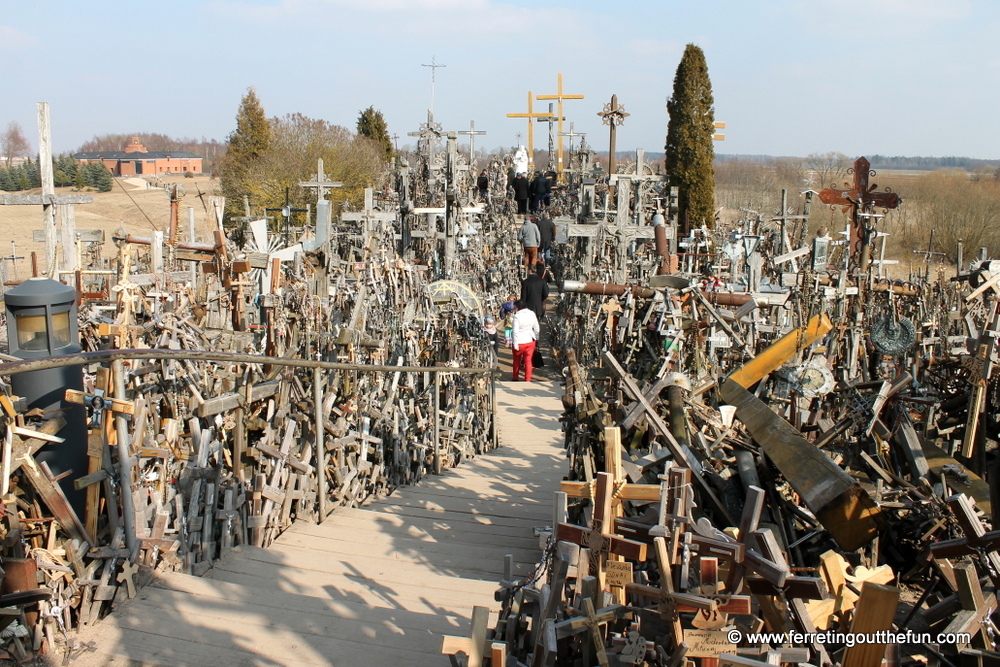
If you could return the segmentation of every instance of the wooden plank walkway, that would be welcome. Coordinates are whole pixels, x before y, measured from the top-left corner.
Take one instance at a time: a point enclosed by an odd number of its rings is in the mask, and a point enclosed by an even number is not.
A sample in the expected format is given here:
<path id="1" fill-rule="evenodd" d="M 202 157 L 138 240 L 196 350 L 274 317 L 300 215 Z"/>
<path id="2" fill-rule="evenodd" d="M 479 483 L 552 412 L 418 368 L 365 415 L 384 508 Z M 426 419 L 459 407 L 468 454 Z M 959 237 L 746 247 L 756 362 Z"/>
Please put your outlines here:
<path id="1" fill-rule="evenodd" d="M 97 650 L 74 659 L 72 665 L 258 667 L 305 665 L 448 665 L 448 658 L 439 654 L 442 634 L 468 635 L 472 606 L 498 607 L 492 596 L 502 575 L 504 554 L 514 554 L 518 574 L 529 574 L 540 552 L 532 529 L 551 525 L 553 494 L 565 468 L 559 419 L 561 387 L 544 370 L 532 384 L 501 381 L 497 392 L 501 448 L 437 476 L 426 477 L 418 486 L 399 489 L 392 496 L 363 508 L 338 510 L 321 525 L 297 522 L 268 549 L 239 547 L 202 578 L 178 574 L 164 575 L 76 640 L 96 643 Z"/>

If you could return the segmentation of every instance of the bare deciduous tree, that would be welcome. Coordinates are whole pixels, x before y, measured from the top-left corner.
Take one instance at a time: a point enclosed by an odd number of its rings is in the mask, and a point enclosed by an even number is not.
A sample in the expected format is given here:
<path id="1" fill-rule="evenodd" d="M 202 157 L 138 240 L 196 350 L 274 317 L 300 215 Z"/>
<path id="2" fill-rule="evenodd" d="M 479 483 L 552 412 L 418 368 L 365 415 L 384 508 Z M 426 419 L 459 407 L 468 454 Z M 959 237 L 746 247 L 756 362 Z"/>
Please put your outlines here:
<path id="1" fill-rule="evenodd" d="M 841 186 L 840 180 L 847 174 L 847 170 L 851 167 L 851 162 L 848 156 L 838 152 L 812 153 L 806 158 L 805 166 L 814 179 L 812 187 L 817 190 L 832 186 L 837 187 Z"/>
<path id="2" fill-rule="evenodd" d="M 31 148 L 29 143 L 20 125 L 17 121 L 11 121 L 8 126 L 7 130 L 0 136 L 0 152 L 5 157 L 8 167 L 14 158 L 29 156 Z"/>

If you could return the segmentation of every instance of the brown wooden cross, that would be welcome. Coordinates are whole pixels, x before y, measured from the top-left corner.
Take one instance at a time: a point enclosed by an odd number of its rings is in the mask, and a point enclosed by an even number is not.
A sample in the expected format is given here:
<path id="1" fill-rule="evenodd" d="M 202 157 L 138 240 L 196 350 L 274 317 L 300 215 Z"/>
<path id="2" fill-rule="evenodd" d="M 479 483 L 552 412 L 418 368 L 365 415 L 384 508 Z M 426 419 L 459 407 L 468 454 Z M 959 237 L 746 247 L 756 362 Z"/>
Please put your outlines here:
<path id="1" fill-rule="evenodd" d="M 582 632 L 588 631 L 597 650 L 598 663 L 603 667 L 608 667 L 609 662 L 604 639 L 600 626 L 613 620 L 627 609 L 622 605 L 616 604 L 595 611 L 593 601 L 587 597 L 583 600 L 584 616 L 571 618 L 554 625 L 557 640 Z"/>
<path id="2" fill-rule="evenodd" d="M 980 553 L 989 561 L 991 571 L 1000 573 L 1000 554 L 996 553 L 1000 545 L 1000 530 L 986 531 L 976 514 L 972 500 L 966 494 L 956 494 L 946 500 L 966 537 L 940 541 L 930 546 L 933 558 L 949 558 L 969 554 Z"/>
<path id="3" fill-rule="evenodd" d="M 526 113 L 510 113 L 506 114 L 508 118 L 526 118 L 528 123 L 527 143 L 529 166 L 529 170 L 534 170 L 533 153 L 533 124 L 536 118 L 546 118 L 554 115 L 550 112 L 533 112 L 533 91 L 528 91 L 528 109 Z"/>
<path id="4" fill-rule="evenodd" d="M 849 248 L 851 253 L 859 249 L 864 239 L 863 226 L 858 214 L 878 208 L 887 209 L 896 209 L 901 201 L 897 193 L 889 192 L 876 192 L 877 184 L 869 184 L 871 173 L 869 160 L 862 156 L 855 161 L 853 174 L 854 178 L 853 186 L 847 189 L 841 190 L 830 187 L 820 191 L 819 199 L 825 204 L 842 206 L 844 213 L 852 209 L 852 218 L 851 235 Z"/>
<path id="5" fill-rule="evenodd" d="M 558 137 L 557 158 L 557 167 L 556 171 L 558 179 L 562 181 L 563 161 L 563 148 L 562 137 L 564 136 L 563 129 L 563 122 L 564 118 L 563 107 L 563 100 L 584 99 L 584 95 L 580 94 L 567 94 L 563 92 L 563 74 L 558 72 L 557 79 L 557 93 L 553 95 L 541 95 L 537 96 L 537 100 L 557 100 L 557 125 Z"/>
<path id="6" fill-rule="evenodd" d="M 591 525 L 589 529 L 571 524 L 562 523 L 558 525 L 556 533 L 557 539 L 572 542 L 588 549 L 590 554 L 588 572 L 577 576 L 598 576 L 603 589 L 603 566 L 608 555 L 614 553 L 633 560 L 642 561 L 646 559 L 646 544 L 618 537 L 613 532 L 613 524 L 611 504 L 612 500 L 612 474 L 603 472 L 598 474 Z"/>
<path id="7" fill-rule="evenodd" d="M 678 614 L 679 605 L 684 605 L 689 608 L 714 612 L 718 607 L 718 602 L 714 599 L 698 595 L 676 592 L 674 587 L 672 571 L 666 541 L 663 537 L 654 537 L 654 546 L 660 570 L 660 588 L 639 584 L 630 584 L 626 586 L 626 593 L 639 595 L 659 601 L 659 610 L 661 617 L 670 622 L 673 630 L 675 646 L 679 646 L 684 640 L 683 631 Z"/>
<path id="8" fill-rule="evenodd" d="M 957 592 L 963 609 L 957 613 L 945 629 L 944 633 L 969 634 L 974 637 L 978 632 L 983 632 L 985 637 L 985 624 L 992 613 L 997 607 L 997 599 L 995 593 L 983 594 L 975 564 L 970 562 L 964 562 L 954 566 L 954 572 L 958 586 Z M 958 645 L 960 649 L 966 647 L 967 643 L 963 642 Z"/>

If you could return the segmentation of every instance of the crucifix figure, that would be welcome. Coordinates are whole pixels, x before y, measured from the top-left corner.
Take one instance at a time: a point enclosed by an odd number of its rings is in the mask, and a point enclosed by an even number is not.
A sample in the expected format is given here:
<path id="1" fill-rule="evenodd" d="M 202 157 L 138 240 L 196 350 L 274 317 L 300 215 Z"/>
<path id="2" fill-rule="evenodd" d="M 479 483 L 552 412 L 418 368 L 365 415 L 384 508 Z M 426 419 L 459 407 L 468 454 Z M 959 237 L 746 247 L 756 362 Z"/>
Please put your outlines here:
<path id="1" fill-rule="evenodd" d="M 542 117 L 550 117 L 554 114 L 550 112 L 533 112 L 533 91 L 528 91 L 528 109 L 526 113 L 510 113 L 506 114 L 508 118 L 526 118 L 528 123 L 527 142 L 529 165 L 529 172 L 534 170 L 533 156 L 534 147 L 533 140 L 533 125 L 534 119 Z"/>
<path id="2" fill-rule="evenodd" d="M 572 542 L 589 549 L 590 557 L 587 575 L 602 579 L 603 565 L 608 555 L 612 553 L 634 560 L 645 560 L 647 546 L 643 543 L 618 537 L 613 533 L 612 504 L 612 474 L 603 472 L 598 474 L 596 487 L 591 525 L 589 529 L 570 524 L 559 524 L 556 533 L 558 539 Z"/>
<path id="3" fill-rule="evenodd" d="M 436 56 L 432 56 L 432 64 L 423 64 L 420 66 L 431 68 L 432 74 L 432 87 L 431 104 L 429 112 L 433 112 L 435 96 L 436 69 L 446 67 L 446 65 L 436 63 Z"/>
<path id="4" fill-rule="evenodd" d="M 537 122 L 548 124 L 548 167 L 551 171 L 552 167 L 553 155 L 555 151 L 555 138 L 554 125 L 557 119 L 554 116 L 553 111 L 553 104 L 549 103 L 549 116 L 545 117 L 537 118 Z M 560 116 L 558 119 L 560 122 L 564 119 Z"/>
<path id="5" fill-rule="evenodd" d="M 474 167 L 475 163 L 475 155 L 474 144 L 476 135 L 483 135 L 488 134 L 484 131 L 479 131 L 475 130 L 474 120 L 470 122 L 470 129 L 467 131 L 457 131 L 456 134 L 469 135 L 470 139 L 470 154 L 469 165 Z"/>
<path id="6" fill-rule="evenodd" d="M 538 95 L 537 100 L 557 100 L 557 127 L 559 139 L 558 141 L 556 171 L 560 180 L 564 166 L 563 157 L 563 147 L 562 143 L 564 114 L 563 111 L 563 101 L 569 99 L 584 99 L 584 95 L 574 95 L 563 93 L 563 76 L 561 72 L 557 76 L 557 93 L 554 95 Z M 572 153 L 572 137 L 570 142 L 570 150 Z M 572 123 L 569 130 L 572 134 Z M 551 165 L 551 154 L 549 160 Z"/>
<path id="7" fill-rule="evenodd" d="M 875 173 L 870 167 L 869 161 L 863 155 L 855 161 L 853 169 L 853 188 L 842 190 L 827 188 L 819 193 L 819 197 L 822 202 L 831 206 L 841 205 L 845 213 L 849 208 L 852 212 L 852 220 L 848 255 L 860 250 L 859 270 L 863 272 L 867 270 L 871 239 L 875 231 L 873 223 L 869 223 L 876 208 L 889 209 L 896 209 L 901 202 L 900 196 L 890 191 L 876 192 L 877 184 L 869 184 L 869 180 Z"/>
<path id="8" fill-rule="evenodd" d="M 610 149 L 608 173 L 612 175 L 615 171 L 616 157 L 615 159 L 616 143 L 616 128 L 623 123 L 625 118 L 631 114 L 626 113 L 623 106 L 618 103 L 616 94 L 612 96 L 610 102 L 604 105 L 603 111 L 596 114 L 602 117 L 603 123 L 610 126 Z"/>

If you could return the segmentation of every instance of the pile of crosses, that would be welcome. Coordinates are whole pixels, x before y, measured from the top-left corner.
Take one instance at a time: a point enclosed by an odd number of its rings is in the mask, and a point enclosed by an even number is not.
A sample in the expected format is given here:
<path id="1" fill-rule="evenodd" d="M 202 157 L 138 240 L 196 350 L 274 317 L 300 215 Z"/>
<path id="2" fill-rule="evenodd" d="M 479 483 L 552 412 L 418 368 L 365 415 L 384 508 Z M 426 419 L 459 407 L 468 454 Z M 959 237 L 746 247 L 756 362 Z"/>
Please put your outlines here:
<path id="1" fill-rule="evenodd" d="M 566 256 L 599 248 L 589 259 L 570 261 L 566 279 L 550 323 L 565 370 L 563 425 L 569 468 L 541 559 L 530 578 L 506 577 L 497 593 L 498 616 L 481 607 L 474 613 L 471 639 L 445 641 L 446 652 L 471 665 L 811 665 L 994 664 L 999 658 L 995 590 L 1000 583 L 1000 464 L 993 446 L 1000 437 L 996 341 L 1000 331 L 1000 264 L 984 260 L 894 281 L 884 276 L 877 223 L 900 202 L 894 193 L 876 191 L 863 157 L 855 166 L 854 187 L 820 192 L 820 201 L 845 210 L 848 225 L 841 241 L 808 227 L 808 197 L 802 215 L 749 213 L 732 228 L 695 230 L 661 253 L 651 225 L 621 224 L 600 210 L 566 221 Z M 614 237 L 631 241 L 608 255 L 606 245 Z"/>
<path id="2" fill-rule="evenodd" d="M 0 555 L 6 575 L 0 600 L 2 645 L 14 659 L 25 660 L 38 652 L 84 650 L 72 642 L 72 627 L 93 622 L 158 570 L 202 574 L 239 544 L 266 547 L 296 520 L 320 521 L 336 508 L 362 505 L 497 446 L 494 389 L 496 359 L 481 322 L 518 285 L 519 252 L 500 196 L 496 205 L 445 201 L 440 213 L 406 191 L 366 192 L 363 209 L 333 216 L 324 194 L 332 187 L 320 164 L 313 180 L 301 185 L 318 190 L 314 224 L 304 229 L 269 229 L 268 219 L 247 219 L 233 232 L 219 222 L 224 203 L 212 198 L 217 225 L 210 243 L 170 232 L 140 238 L 121 231 L 114 236 L 116 258 L 101 266 L 101 290 L 82 295 L 78 312 L 82 353 L 0 364 L 0 402 L 5 434 Z M 83 367 L 82 389 L 66 389 L 62 409 L 32 410 L 10 390 L 11 375 L 66 366 Z M 70 420 L 86 420 L 86 468 L 55 474 L 35 457 Z M 455 227 L 435 229 L 432 217 L 439 214 Z M 421 192 L 434 192 L 433 187 L 417 177 Z M 78 274 L 98 271 L 84 264 Z"/>

